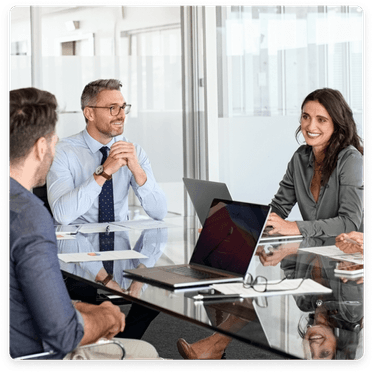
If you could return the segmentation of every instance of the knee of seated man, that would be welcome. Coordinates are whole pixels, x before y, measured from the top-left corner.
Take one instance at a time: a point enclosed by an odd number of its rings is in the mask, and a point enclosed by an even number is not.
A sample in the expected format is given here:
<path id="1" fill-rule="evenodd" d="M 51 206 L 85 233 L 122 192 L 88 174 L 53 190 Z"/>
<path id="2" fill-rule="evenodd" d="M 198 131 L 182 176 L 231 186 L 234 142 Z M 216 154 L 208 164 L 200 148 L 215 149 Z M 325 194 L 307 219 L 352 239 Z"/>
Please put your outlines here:
<path id="1" fill-rule="evenodd" d="M 131 339 L 127 339 L 115 338 L 117 340 L 122 344 L 126 352 L 125 359 L 154 359 L 159 358 L 158 353 L 154 346 L 147 342 L 142 340 Z"/>

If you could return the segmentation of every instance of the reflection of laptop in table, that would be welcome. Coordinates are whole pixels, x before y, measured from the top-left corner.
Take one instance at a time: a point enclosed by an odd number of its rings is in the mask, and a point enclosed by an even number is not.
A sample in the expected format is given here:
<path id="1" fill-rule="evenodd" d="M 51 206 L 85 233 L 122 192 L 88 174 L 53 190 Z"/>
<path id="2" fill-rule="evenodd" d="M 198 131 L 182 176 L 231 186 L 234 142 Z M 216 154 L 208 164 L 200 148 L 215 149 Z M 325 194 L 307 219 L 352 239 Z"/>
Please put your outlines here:
<path id="1" fill-rule="evenodd" d="M 242 281 L 248 269 L 251 259 L 254 255 L 270 210 L 269 206 L 218 199 L 214 199 L 191 258 L 188 265 L 176 265 L 126 270 L 124 272 L 141 279 L 141 281 L 155 282 L 175 288 L 203 285 L 223 282 Z"/>
<path id="2" fill-rule="evenodd" d="M 183 181 L 195 209 L 198 217 L 202 225 L 203 225 L 210 208 L 212 202 L 214 198 L 225 200 L 232 200 L 230 193 L 225 183 L 202 180 L 197 179 L 183 178 Z"/>
<path id="3" fill-rule="evenodd" d="M 303 240 L 303 236 L 301 235 L 286 235 L 276 234 L 270 235 L 268 232 L 273 228 L 267 227 L 263 232 L 263 233 L 260 240 L 261 242 L 265 242 L 283 240 L 292 240 L 296 239 L 299 240 Z"/>

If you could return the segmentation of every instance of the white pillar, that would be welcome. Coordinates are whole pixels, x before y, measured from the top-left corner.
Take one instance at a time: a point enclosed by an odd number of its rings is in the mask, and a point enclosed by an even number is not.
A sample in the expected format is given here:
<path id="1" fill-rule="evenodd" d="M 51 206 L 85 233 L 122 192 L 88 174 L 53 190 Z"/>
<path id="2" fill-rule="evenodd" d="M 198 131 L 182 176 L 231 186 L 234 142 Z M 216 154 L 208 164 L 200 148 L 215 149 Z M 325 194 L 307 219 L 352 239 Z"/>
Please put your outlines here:
<path id="1" fill-rule="evenodd" d="M 32 86 L 43 90 L 42 75 L 42 36 L 41 13 L 41 7 L 31 6 L 30 9 L 30 15 L 31 37 L 31 82 Z"/>

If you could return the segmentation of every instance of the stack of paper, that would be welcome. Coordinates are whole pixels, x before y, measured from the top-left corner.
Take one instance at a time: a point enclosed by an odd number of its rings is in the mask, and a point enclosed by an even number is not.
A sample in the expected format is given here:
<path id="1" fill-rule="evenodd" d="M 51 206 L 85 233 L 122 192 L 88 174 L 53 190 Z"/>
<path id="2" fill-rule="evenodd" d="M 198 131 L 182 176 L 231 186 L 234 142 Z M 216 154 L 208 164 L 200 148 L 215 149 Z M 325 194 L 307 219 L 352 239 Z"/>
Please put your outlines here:
<path id="1" fill-rule="evenodd" d="M 363 264 L 363 257 L 361 253 L 357 253 L 349 254 L 345 253 L 338 248 L 337 246 L 333 245 L 329 246 L 325 246 L 308 248 L 303 248 L 299 249 L 299 250 L 308 252 L 323 256 L 329 257 L 333 259 L 343 261 L 347 261 L 358 264 Z"/>
<path id="2" fill-rule="evenodd" d="M 60 225 L 56 226 L 56 234 L 58 239 L 62 239 L 73 238 L 68 236 L 77 234 L 78 232 L 88 234 L 93 233 L 110 232 L 136 230 L 152 229 L 161 228 L 175 227 L 177 226 L 163 221 L 148 219 L 142 219 L 140 220 L 133 220 L 120 222 L 98 223 L 89 223 L 74 225 Z"/>
<path id="3" fill-rule="evenodd" d="M 121 222 L 115 222 L 115 225 L 125 227 L 131 229 L 139 229 L 137 230 L 150 229 L 162 228 L 171 227 L 176 227 L 175 225 L 162 221 L 158 220 L 148 219 L 142 219 L 140 220 L 132 220 Z"/>
<path id="4" fill-rule="evenodd" d="M 266 292 L 258 292 L 251 288 L 249 289 L 244 288 L 242 283 L 233 283 L 215 284 L 211 287 L 224 294 L 240 294 L 240 297 L 244 298 L 268 296 L 282 295 L 286 295 L 307 294 L 316 294 L 331 293 L 332 290 L 318 283 L 311 279 L 305 279 L 302 284 L 298 287 L 302 280 L 303 279 L 287 279 L 279 283 L 278 284 L 279 280 L 273 281 L 276 284 L 271 284 L 271 282 L 268 282 Z"/>

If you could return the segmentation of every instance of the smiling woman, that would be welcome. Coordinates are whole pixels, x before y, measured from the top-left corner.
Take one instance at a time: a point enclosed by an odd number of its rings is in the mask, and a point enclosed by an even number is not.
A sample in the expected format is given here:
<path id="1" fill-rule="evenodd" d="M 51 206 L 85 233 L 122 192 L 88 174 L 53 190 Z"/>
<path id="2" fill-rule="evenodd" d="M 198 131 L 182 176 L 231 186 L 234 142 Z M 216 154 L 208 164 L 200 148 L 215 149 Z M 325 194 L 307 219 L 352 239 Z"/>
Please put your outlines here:
<path id="1" fill-rule="evenodd" d="M 339 91 L 328 88 L 323 88 L 310 93 L 303 102 L 301 119 L 296 134 L 302 133 L 306 143 L 297 150 L 290 161 L 285 175 L 278 191 L 271 203 L 272 212 L 266 225 L 274 227 L 269 234 L 280 234 L 284 235 L 301 234 L 305 237 L 316 236 L 336 236 L 345 232 L 362 231 L 363 213 L 363 149 L 350 108 Z M 285 220 L 297 202 L 304 221 L 289 222 Z"/>

